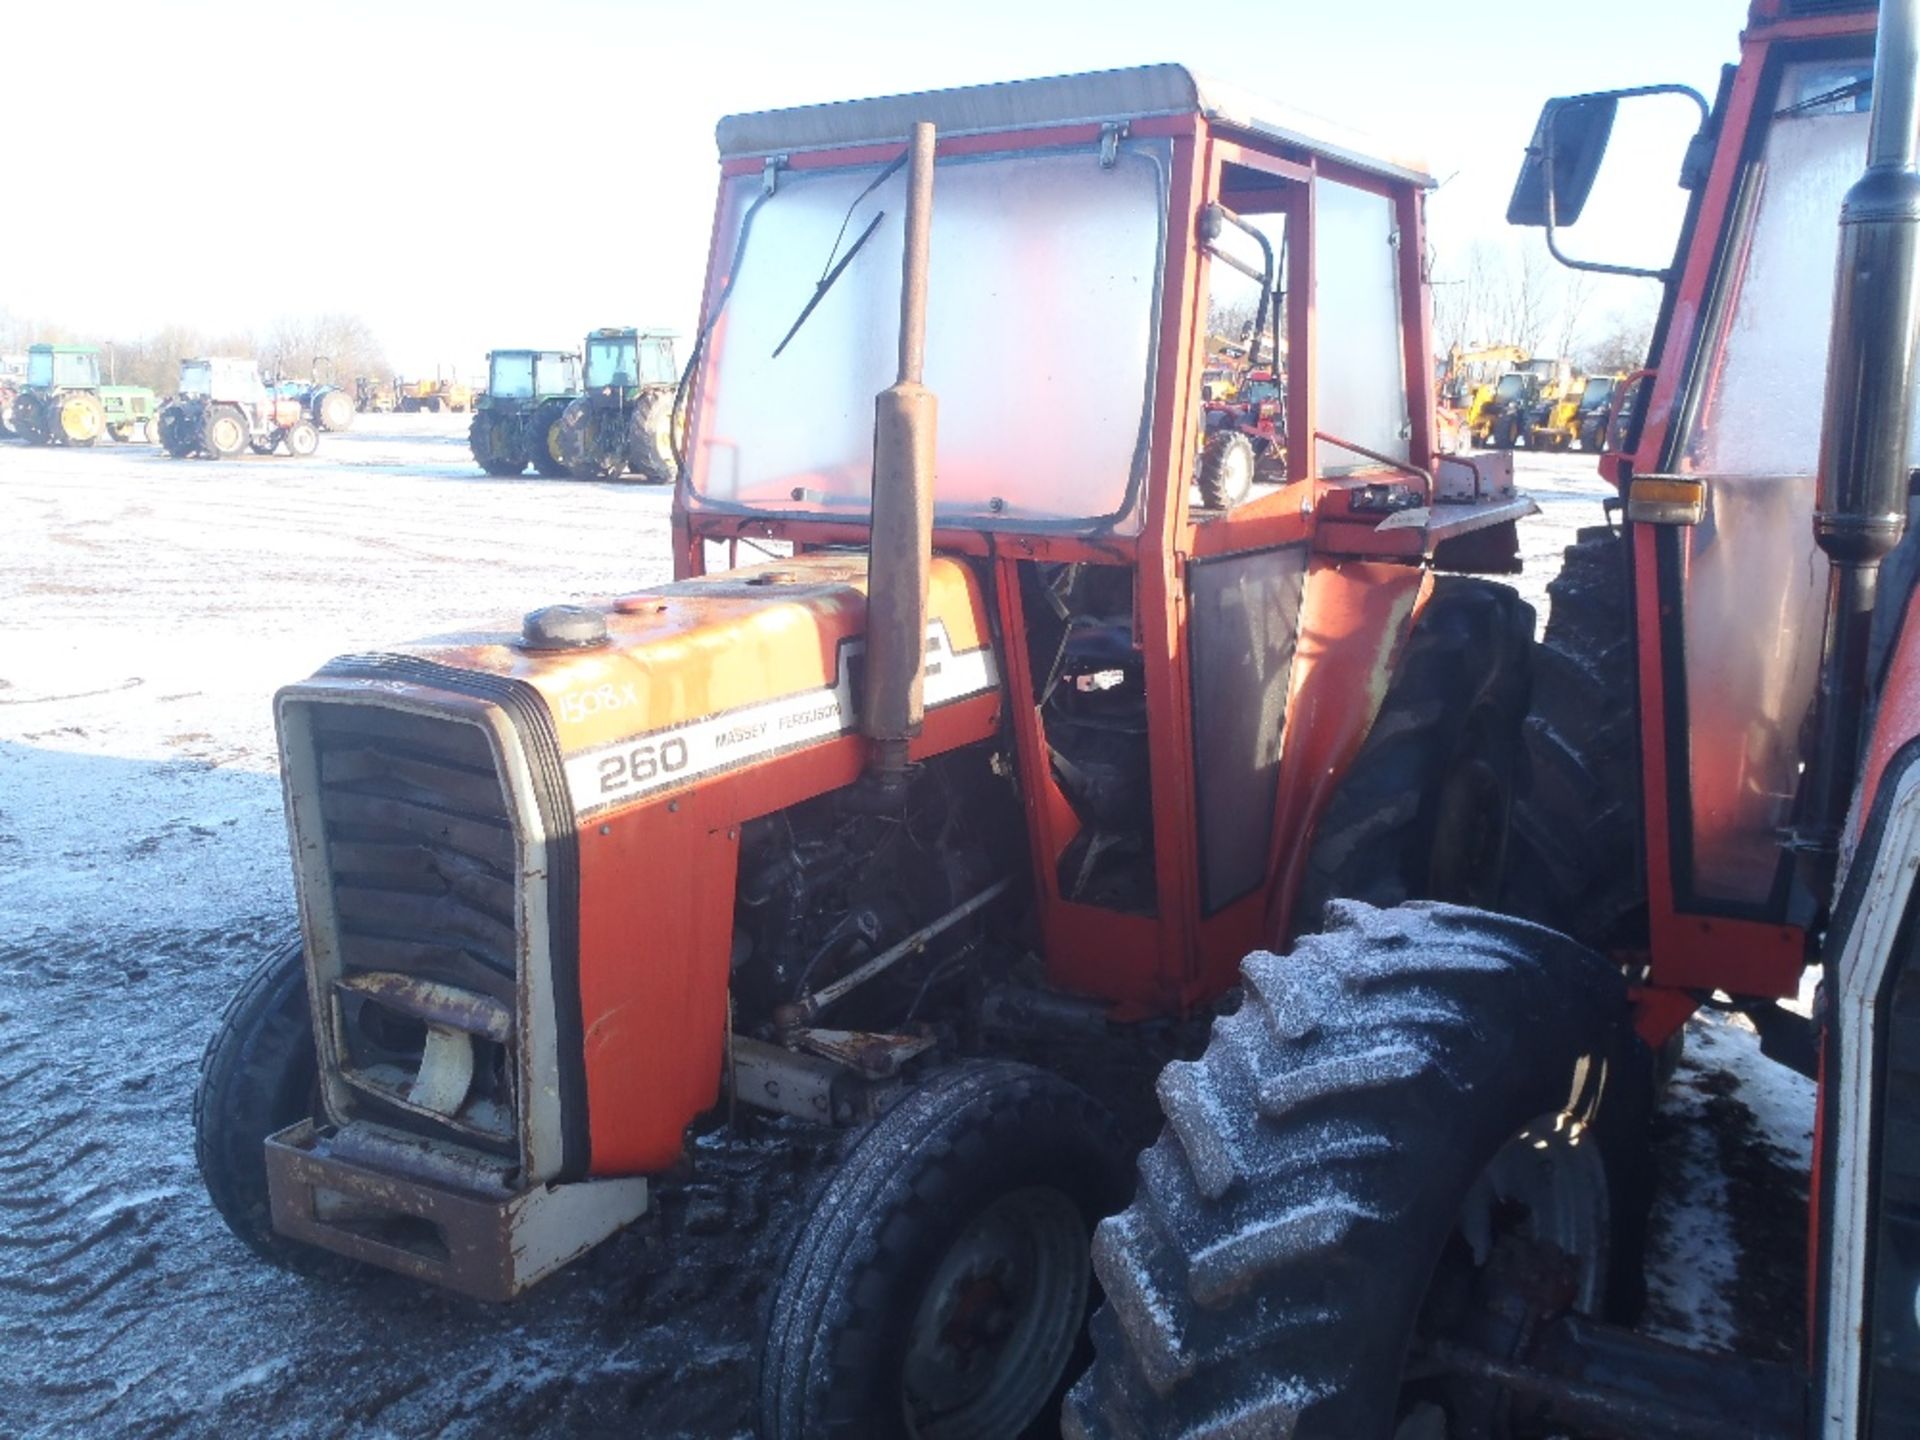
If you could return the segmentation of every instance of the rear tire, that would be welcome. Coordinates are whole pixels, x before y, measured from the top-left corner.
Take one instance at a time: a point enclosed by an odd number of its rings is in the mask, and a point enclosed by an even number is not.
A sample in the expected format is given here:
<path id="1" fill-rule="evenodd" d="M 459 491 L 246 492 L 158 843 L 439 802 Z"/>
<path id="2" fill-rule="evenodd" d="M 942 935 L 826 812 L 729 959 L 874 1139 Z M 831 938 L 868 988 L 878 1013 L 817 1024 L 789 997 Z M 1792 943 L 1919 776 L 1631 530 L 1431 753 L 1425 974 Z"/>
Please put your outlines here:
<path id="1" fill-rule="evenodd" d="M 570 475 L 581 480 L 614 480 L 624 474 L 628 458 L 625 435 L 604 433 L 617 427 L 606 412 L 596 413 L 581 399 L 570 404 L 557 425 L 556 445 Z"/>
<path id="2" fill-rule="evenodd" d="M 60 442 L 76 448 L 91 447 L 108 429 L 105 409 L 100 400 L 89 392 L 71 393 L 60 400 L 55 415 Z"/>
<path id="3" fill-rule="evenodd" d="M 975 1062 L 928 1079 L 860 1134 L 818 1195 L 789 1252 L 766 1313 L 755 1389 L 762 1440 L 913 1434 L 944 1439 L 1000 1440 L 1047 1424 L 1085 1354 L 1083 1326 L 1093 1292 L 1084 1246 L 1099 1218 L 1120 1206 L 1128 1192 L 1127 1148 L 1108 1112 L 1084 1092 L 1044 1072 L 1009 1062 Z"/>
<path id="4" fill-rule="evenodd" d="M 266 1137 L 315 1113 L 318 1078 L 301 945 L 293 941 L 267 957 L 233 996 L 204 1052 L 194 1103 L 195 1156 L 210 1199 L 230 1231 L 255 1254 L 275 1265 L 309 1274 L 348 1273 L 353 1263 L 279 1235 L 272 1227 L 264 1151 Z"/>
<path id="5" fill-rule="evenodd" d="M 1530 696 L 1533 611 L 1510 587 L 1476 579 L 1441 575 L 1405 644 L 1372 727 L 1316 828 L 1294 913 L 1295 933 L 1317 929 L 1329 902 L 1344 898 L 1385 906 L 1416 898 L 1494 907 L 1506 886 L 1509 829 L 1519 774 L 1522 728 Z"/>
<path id="6" fill-rule="evenodd" d="M 1127 1437 L 1262 1435 L 1297 1440 L 1387 1440 L 1406 1401 L 1433 1402 L 1425 1387 L 1403 1398 L 1400 1385 L 1425 1300 L 1453 1298 L 1458 1276 L 1483 1277 L 1458 1229 L 1470 1200 L 1496 1262 L 1510 1240 L 1534 1249 L 1550 1243 L 1577 1263 L 1576 1308 L 1622 1316 L 1637 1300 L 1649 1059 L 1633 1031 L 1623 980 L 1601 956 L 1527 923 L 1449 906 L 1414 904 L 1387 911 L 1346 904 L 1288 957 L 1257 953 L 1243 962 L 1244 1006 L 1218 1021 L 1199 1061 L 1170 1065 L 1158 1084 L 1169 1126 L 1139 1161 L 1140 1185 L 1131 1207 L 1099 1227 L 1093 1256 L 1108 1302 L 1091 1324 L 1096 1360 L 1069 1400 L 1064 1433 L 1087 1440 Z M 1421 1329 L 1451 1335 L 1478 1310 L 1439 1324 L 1437 1304 Z"/>
<path id="7" fill-rule="evenodd" d="M 653 387 L 642 390 L 631 414 L 629 428 L 628 463 L 632 470 L 650 482 L 672 484 L 677 477 L 678 467 L 674 453 L 672 426 L 675 391 L 669 387 Z"/>
<path id="8" fill-rule="evenodd" d="M 550 400 L 534 411 L 529 420 L 528 448 L 532 465 L 537 473 L 546 478 L 563 478 L 569 474 L 564 458 L 559 449 L 558 427 L 568 407 L 568 401 Z"/>
<path id="9" fill-rule="evenodd" d="M 511 427 L 501 423 L 492 411 L 480 411 L 475 413 L 469 427 L 470 450 L 485 473 L 500 477 L 518 476 L 526 467 L 526 463 L 519 453 L 518 436 L 511 433 Z"/>
<path id="10" fill-rule="evenodd" d="M 333 433 L 344 432 L 350 428 L 353 420 L 354 408 L 351 398 L 342 390 L 332 389 L 322 394 L 314 407 L 316 419 L 320 429 Z"/>
<path id="11" fill-rule="evenodd" d="M 1509 887 L 1502 908 L 1562 931 L 1598 950 L 1643 948 L 1647 935 L 1645 866 L 1641 856 L 1641 784 L 1638 766 L 1637 693 L 1625 540 L 1607 525 L 1580 529 L 1548 591 L 1552 601 L 1544 638 L 1533 654 L 1537 678 L 1523 732 L 1529 782 L 1516 802 Z"/>
<path id="12" fill-rule="evenodd" d="M 224 460 L 237 457 L 251 442 L 250 428 L 240 409 L 231 405 L 216 405 L 209 410 L 205 418 L 202 437 L 203 447 L 212 458 Z"/>

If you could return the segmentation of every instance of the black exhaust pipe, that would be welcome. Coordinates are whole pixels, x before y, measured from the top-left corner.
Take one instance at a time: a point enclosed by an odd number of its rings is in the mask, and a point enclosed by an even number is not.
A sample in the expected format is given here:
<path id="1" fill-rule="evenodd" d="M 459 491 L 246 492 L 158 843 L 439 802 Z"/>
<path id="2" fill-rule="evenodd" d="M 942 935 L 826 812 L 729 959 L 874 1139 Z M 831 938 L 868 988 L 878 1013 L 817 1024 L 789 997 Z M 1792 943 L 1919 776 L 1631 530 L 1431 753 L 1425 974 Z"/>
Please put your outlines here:
<path id="1" fill-rule="evenodd" d="M 866 777 L 875 799 L 888 803 L 903 798 L 907 778 L 909 741 L 921 732 L 932 530 L 934 466 L 937 407 L 934 394 L 923 385 L 935 134 L 933 124 L 919 121 L 913 128 L 909 146 L 897 382 L 877 395 L 867 600 L 865 681 L 861 704 L 861 730 L 871 743 Z"/>
<path id="2" fill-rule="evenodd" d="M 1799 843 L 1814 866 L 1809 878 L 1820 900 L 1830 899 L 1840 838 L 1856 781 L 1868 678 L 1866 662 L 1880 563 L 1902 537 L 1907 511 L 1909 415 L 1920 321 L 1920 78 L 1920 0 L 1882 0 L 1876 45 L 1867 169 L 1844 200 L 1813 527 L 1830 569 L 1817 708 L 1817 731 Z"/>

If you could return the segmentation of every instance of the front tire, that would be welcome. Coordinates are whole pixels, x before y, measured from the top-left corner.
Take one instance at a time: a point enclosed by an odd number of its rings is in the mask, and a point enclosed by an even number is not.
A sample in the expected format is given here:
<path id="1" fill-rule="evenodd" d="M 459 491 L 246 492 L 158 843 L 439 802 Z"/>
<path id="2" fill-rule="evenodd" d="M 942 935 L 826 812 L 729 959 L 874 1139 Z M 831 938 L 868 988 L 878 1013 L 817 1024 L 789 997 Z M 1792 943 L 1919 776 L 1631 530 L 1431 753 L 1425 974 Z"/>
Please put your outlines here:
<path id="1" fill-rule="evenodd" d="M 1008 1061 L 958 1065 L 923 1083 L 859 1135 L 820 1193 L 790 1248 L 766 1315 L 756 1385 L 759 1431 L 764 1440 L 913 1434 L 932 1440 L 1001 1440 L 1045 1423 L 1084 1357 L 1083 1328 L 1092 1293 L 1085 1244 L 1099 1218 L 1117 1208 L 1128 1194 L 1127 1149 L 1110 1114 L 1084 1092 L 1049 1074 Z"/>
<path id="2" fill-rule="evenodd" d="M 194 1103 L 195 1156 L 210 1199 L 230 1231 L 255 1254 L 276 1265 L 306 1273 L 337 1273 L 351 1267 L 330 1254 L 285 1238 L 272 1229 L 264 1151 L 266 1137 L 315 1113 L 318 1078 L 301 945 L 293 941 L 267 957 L 231 1000 L 204 1052 Z"/>
<path id="3" fill-rule="evenodd" d="M 297 458 L 311 457 L 318 449 L 318 431 L 312 423 L 303 420 L 297 422 L 286 431 L 286 442 L 290 456 Z"/>
<path id="4" fill-rule="evenodd" d="M 1131 1207 L 1099 1227 L 1093 1257 L 1109 1303 L 1092 1321 L 1096 1361 L 1069 1399 L 1068 1436 L 1270 1435 L 1295 1440 L 1387 1440 L 1408 1406 L 1466 1407 L 1486 1397 L 1401 1385 L 1414 1335 L 1462 1334 L 1481 1315 L 1449 1303 L 1484 1279 L 1508 1247 L 1557 1249 L 1573 1265 L 1575 1309 L 1622 1314 L 1636 1299 L 1649 1061 L 1633 1030 L 1623 980 L 1602 956 L 1527 923 L 1451 906 L 1416 904 L 1385 911 L 1342 904 L 1325 934 L 1304 939 L 1291 955 L 1253 954 L 1242 965 L 1246 1002 L 1216 1023 L 1202 1058 L 1169 1066 L 1158 1087 L 1169 1126 L 1139 1161 L 1140 1189 Z"/>

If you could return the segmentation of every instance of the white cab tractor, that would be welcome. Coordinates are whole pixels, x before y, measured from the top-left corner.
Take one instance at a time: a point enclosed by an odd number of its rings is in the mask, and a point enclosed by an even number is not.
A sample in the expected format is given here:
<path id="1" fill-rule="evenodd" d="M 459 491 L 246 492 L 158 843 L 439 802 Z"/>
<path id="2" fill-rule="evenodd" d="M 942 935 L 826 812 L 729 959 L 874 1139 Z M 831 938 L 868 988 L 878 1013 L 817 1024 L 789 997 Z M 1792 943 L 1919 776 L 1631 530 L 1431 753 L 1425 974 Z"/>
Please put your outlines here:
<path id="1" fill-rule="evenodd" d="M 268 455 L 281 451 L 298 458 L 312 455 L 318 447 L 318 431 L 299 400 L 275 395 L 263 381 L 257 363 L 251 359 L 214 358 L 182 360 L 179 388 L 161 412 L 159 424 L 161 445 L 175 458 L 232 459 L 250 447 L 255 454 Z"/>

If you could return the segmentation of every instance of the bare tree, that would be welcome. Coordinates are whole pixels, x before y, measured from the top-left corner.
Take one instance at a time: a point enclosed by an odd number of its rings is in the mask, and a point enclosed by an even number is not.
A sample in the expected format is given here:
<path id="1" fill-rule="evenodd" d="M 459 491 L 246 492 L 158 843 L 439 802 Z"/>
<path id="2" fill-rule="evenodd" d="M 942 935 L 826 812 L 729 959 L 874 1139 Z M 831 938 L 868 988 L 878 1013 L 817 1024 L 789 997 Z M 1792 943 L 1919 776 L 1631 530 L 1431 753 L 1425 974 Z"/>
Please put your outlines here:
<path id="1" fill-rule="evenodd" d="M 1577 355 L 1583 370 L 1596 374 L 1628 372 L 1647 364 L 1654 322 L 1651 306 L 1627 313 L 1616 312 L 1611 315 L 1606 330 L 1578 350 Z"/>

